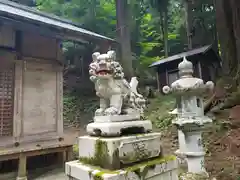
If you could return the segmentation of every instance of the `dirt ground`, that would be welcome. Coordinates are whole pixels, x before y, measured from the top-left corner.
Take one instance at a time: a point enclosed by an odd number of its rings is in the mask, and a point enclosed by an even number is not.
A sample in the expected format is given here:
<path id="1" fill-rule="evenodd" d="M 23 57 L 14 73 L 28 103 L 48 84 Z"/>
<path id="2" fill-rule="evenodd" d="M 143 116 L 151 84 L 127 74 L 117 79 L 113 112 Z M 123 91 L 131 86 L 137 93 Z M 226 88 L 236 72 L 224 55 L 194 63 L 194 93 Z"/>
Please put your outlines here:
<path id="1" fill-rule="evenodd" d="M 64 169 L 60 168 L 59 169 L 55 169 L 51 171 L 49 171 L 43 174 L 38 177 L 36 177 L 28 180 L 55 180 L 53 179 L 60 180 L 68 180 L 66 176 L 65 177 Z"/>

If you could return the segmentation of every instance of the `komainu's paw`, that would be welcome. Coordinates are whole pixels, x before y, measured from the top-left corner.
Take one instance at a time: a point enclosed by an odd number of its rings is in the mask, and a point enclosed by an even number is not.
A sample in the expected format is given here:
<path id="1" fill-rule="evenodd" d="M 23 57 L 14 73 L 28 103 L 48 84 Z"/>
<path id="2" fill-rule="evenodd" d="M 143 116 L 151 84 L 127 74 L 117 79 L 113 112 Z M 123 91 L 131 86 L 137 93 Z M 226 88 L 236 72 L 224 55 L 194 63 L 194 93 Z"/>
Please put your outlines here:
<path id="1" fill-rule="evenodd" d="M 105 109 L 100 108 L 95 111 L 95 116 L 100 116 L 104 115 L 104 113 Z"/>
<path id="2" fill-rule="evenodd" d="M 109 107 L 111 108 L 106 109 L 104 113 L 106 114 L 104 115 L 118 115 L 118 109 L 114 107 Z"/>

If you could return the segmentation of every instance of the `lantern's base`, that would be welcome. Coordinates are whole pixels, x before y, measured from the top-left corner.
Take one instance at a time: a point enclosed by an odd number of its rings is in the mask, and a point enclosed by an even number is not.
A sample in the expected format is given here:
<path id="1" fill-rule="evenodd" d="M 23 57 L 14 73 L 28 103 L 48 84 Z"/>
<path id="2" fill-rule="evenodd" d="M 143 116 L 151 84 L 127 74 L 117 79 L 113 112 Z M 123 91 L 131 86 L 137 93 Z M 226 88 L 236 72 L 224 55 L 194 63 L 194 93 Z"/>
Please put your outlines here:
<path id="1" fill-rule="evenodd" d="M 27 177 L 17 177 L 16 180 L 27 180 Z"/>
<path id="2" fill-rule="evenodd" d="M 210 180 L 209 176 L 206 172 L 206 174 L 201 174 L 187 173 L 183 173 L 185 174 L 181 174 L 179 178 L 181 179 L 179 180 Z"/>
<path id="3" fill-rule="evenodd" d="M 184 153 L 185 152 L 181 152 L 178 148 L 178 150 L 176 150 L 174 154 L 177 156 L 179 163 L 180 164 L 186 164 L 187 163 L 186 156 Z"/>

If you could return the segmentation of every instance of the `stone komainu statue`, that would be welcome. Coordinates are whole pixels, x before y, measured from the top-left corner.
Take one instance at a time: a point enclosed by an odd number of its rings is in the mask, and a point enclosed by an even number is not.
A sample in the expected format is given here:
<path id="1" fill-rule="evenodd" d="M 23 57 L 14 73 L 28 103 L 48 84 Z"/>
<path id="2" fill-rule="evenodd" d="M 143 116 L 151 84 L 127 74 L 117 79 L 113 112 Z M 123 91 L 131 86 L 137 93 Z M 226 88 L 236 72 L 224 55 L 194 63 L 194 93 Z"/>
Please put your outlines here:
<path id="1" fill-rule="evenodd" d="M 115 115 L 137 113 L 142 115 L 143 111 L 145 107 L 145 100 L 142 95 L 137 92 L 137 88 L 138 82 L 134 76 L 129 84 L 124 77 L 123 69 L 120 64 L 120 63 L 116 61 L 116 55 L 115 51 L 109 51 L 105 54 L 101 54 L 98 52 L 93 53 L 92 57 L 93 59 L 92 63 L 89 65 L 90 69 L 89 71 L 90 75 L 90 80 L 95 84 L 96 94 L 100 99 L 100 108 L 96 110 L 95 114 L 96 116 Z"/>

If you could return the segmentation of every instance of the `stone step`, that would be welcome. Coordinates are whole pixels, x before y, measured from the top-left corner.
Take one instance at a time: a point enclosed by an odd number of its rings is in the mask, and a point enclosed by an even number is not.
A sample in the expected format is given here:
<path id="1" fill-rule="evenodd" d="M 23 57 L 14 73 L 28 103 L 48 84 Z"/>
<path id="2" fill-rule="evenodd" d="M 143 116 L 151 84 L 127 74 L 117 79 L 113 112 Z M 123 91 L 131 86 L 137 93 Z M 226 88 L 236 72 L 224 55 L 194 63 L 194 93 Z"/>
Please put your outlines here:
<path id="1" fill-rule="evenodd" d="M 81 163 L 78 161 L 74 161 L 66 163 L 66 165 L 65 172 L 69 179 L 70 180 L 93 180 L 97 179 L 102 180 L 143 180 L 141 179 L 148 180 L 178 180 L 178 166 L 177 161 L 175 156 L 166 156 L 168 157 L 161 158 L 157 158 L 153 160 L 149 160 L 145 162 L 119 170 L 109 171 L 111 170 L 101 169 L 101 168 L 88 165 Z"/>

